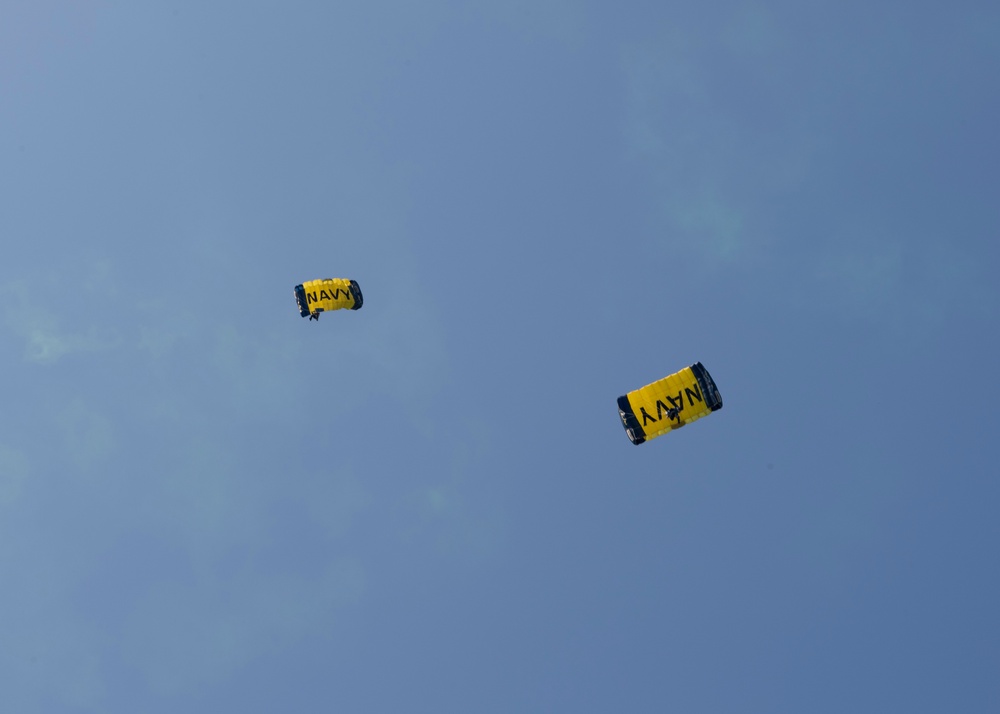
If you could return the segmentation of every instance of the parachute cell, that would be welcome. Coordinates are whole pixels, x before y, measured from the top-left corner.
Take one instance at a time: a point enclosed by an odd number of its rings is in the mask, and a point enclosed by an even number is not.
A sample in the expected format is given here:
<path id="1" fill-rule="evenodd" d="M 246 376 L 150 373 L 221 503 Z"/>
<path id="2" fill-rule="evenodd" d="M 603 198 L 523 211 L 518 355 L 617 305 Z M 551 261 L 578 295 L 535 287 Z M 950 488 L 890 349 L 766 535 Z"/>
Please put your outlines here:
<path id="1" fill-rule="evenodd" d="M 698 362 L 677 372 L 618 398 L 619 414 L 627 435 L 633 444 L 637 445 L 690 423 L 722 408 L 722 398 L 711 376 L 701 363 Z"/>
<path id="2" fill-rule="evenodd" d="M 355 280 L 337 278 L 333 279 L 328 278 L 319 280 L 307 281 L 302 284 L 295 286 L 294 292 L 300 315 L 317 321 L 321 312 L 343 309 L 359 310 L 364 302 L 359 284 Z"/>

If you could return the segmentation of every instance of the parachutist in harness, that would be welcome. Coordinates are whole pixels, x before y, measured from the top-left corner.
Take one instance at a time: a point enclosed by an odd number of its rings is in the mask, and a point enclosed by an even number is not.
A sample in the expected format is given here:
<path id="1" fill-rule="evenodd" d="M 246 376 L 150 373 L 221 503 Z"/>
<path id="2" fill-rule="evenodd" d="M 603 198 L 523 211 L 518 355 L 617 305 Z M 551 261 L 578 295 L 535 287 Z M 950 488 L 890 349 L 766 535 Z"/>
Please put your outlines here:
<path id="1" fill-rule="evenodd" d="M 318 321 L 319 319 L 319 312 L 311 312 L 309 316 L 309 320 L 314 320 Z"/>

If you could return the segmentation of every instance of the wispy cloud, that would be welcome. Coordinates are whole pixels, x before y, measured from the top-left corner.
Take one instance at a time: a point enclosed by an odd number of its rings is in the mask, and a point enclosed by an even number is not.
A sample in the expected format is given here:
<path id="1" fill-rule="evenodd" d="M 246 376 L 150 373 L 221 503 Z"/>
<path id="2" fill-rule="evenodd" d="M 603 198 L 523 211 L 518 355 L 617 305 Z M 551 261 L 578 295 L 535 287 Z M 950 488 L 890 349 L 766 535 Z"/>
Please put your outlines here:
<path id="1" fill-rule="evenodd" d="M 20 450 L 5 444 L 0 444 L 0 506 L 9 504 L 19 497 L 29 474 L 29 461 L 27 455 Z"/>
<path id="2" fill-rule="evenodd" d="M 735 207 L 728 205 L 709 195 L 704 195 L 691 200 L 668 202 L 668 210 L 677 235 L 682 237 L 690 245 L 696 245 L 705 254 L 713 259 L 725 262 L 736 259 L 744 248 L 743 217 Z"/>
<path id="3" fill-rule="evenodd" d="M 909 331 L 939 327 L 948 319 L 963 318 L 987 319 L 996 314 L 999 294 L 985 267 L 959 245 L 927 238 L 906 241 L 895 231 L 866 232 L 842 237 L 817 251 L 815 268 L 807 273 L 815 280 L 809 285 L 813 296 L 823 305 L 846 318 L 890 326 Z"/>
<path id="4" fill-rule="evenodd" d="M 770 15 L 761 8 L 738 8 L 717 27 L 686 32 L 683 25 L 672 23 L 650 29 L 648 37 L 623 46 L 620 60 L 627 93 L 622 128 L 623 150 L 644 174 L 652 197 L 645 227 L 660 250 L 675 252 L 679 249 L 696 256 L 707 266 L 730 266 L 772 246 L 776 242 L 765 207 L 788 204 L 789 197 L 808 174 L 815 148 L 802 108 L 781 94 L 780 84 L 770 79 L 773 45 L 780 43 L 780 30 Z"/>
<path id="5" fill-rule="evenodd" d="M 265 654 L 274 655 L 307 635 L 316 635 L 334 626 L 343 615 L 343 608 L 357 600 L 364 588 L 364 579 L 358 567 L 350 561 L 331 562 L 324 570 L 312 576 L 270 573 L 248 573 L 222 580 L 208 576 L 185 580 L 168 580 L 151 589 L 134 606 L 127 618 L 123 648 L 130 662 L 142 672 L 153 690 L 163 694 L 168 694 L 225 678 L 239 668 Z"/>
<path id="6" fill-rule="evenodd" d="M 74 463 L 80 468 L 87 469 L 94 467 L 111 454 L 115 446 L 114 428 L 110 418 L 85 404 L 81 398 L 76 398 L 61 411 L 56 418 L 65 438 L 68 451 Z"/>
<path id="7" fill-rule="evenodd" d="M 53 571 L 49 607 L 67 618 L 78 616 L 72 599 L 86 587 L 121 598 L 121 607 L 109 613 L 91 604 L 111 635 L 82 629 L 72 651 L 100 653 L 63 672 L 74 688 L 60 695 L 66 701 L 101 701 L 104 671 L 116 667 L 115 652 L 123 652 L 157 692 L 177 692 L 226 677 L 249 663 L 336 624 L 363 594 L 373 552 L 351 538 L 359 527 L 377 528 L 395 548 L 412 548 L 411 557 L 436 548 L 477 556 L 497 541 L 498 517 L 478 499 L 475 473 L 483 467 L 485 435 L 469 432 L 445 434 L 428 424 L 429 397 L 447 386 L 450 368 L 446 337 L 438 310 L 411 254 L 397 249 L 384 274 L 362 285 L 368 299 L 362 312 L 325 315 L 317 325 L 298 317 L 290 293 L 260 300 L 265 310 L 202 310 L 198 291 L 157 283 L 124 299 L 115 292 L 124 280 L 109 261 L 83 272 L 75 301 L 63 302 L 27 279 L 0 287 L 1 324 L 23 344 L 35 376 L 33 396 L 23 402 L 44 435 L 26 445 L 0 444 L 0 503 L 50 509 L 57 478 L 101 521 L 72 553 L 80 568 Z M 379 490 L 366 481 L 366 460 L 355 451 L 302 450 L 298 421 L 313 413 L 325 421 L 315 434 L 338 434 L 338 423 L 350 424 L 352 410 L 370 400 L 388 400 L 402 414 L 399 426 L 444 464 L 440 471 L 428 468 L 402 487 Z M 85 582 L 97 563 L 120 556 L 117 543 L 152 542 L 154 555 L 142 554 L 144 573 L 131 573 L 126 586 L 111 577 L 92 587 Z M 52 275 L 43 284 L 60 285 L 66 276 Z M 342 557 L 329 557 L 331 544 L 345 551 Z M 104 480 L 77 477 L 100 472 Z"/>
<path id="8" fill-rule="evenodd" d="M 82 297 L 75 291 L 67 295 L 66 286 L 74 283 L 68 278 L 64 280 L 52 279 L 41 281 L 18 280 L 0 287 L 4 325 L 24 342 L 23 357 L 26 361 L 44 364 L 52 364 L 67 356 L 77 353 L 91 353 L 112 349 L 121 344 L 120 336 L 113 330 L 102 329 L 93 322 L 82 329 L 68 329 L 62 326 L 66 318 L 61 318 L 57 307 L 58 301 L 64 301 L 68 305 L 80 303 Z"/>
<path id="9" fill-rule="evenodd" d="M 825 285 L 831 299 L 842 307 L 854 311 L 883 315 L 897 309 L 903 275 L 903 251 L 901 245 L 883 237 L 872 236 L 870 240 L 860 244 L 846 245 L 836 249 L 828 249 L 821 257 L 817 271 L 819 280 Z"/>

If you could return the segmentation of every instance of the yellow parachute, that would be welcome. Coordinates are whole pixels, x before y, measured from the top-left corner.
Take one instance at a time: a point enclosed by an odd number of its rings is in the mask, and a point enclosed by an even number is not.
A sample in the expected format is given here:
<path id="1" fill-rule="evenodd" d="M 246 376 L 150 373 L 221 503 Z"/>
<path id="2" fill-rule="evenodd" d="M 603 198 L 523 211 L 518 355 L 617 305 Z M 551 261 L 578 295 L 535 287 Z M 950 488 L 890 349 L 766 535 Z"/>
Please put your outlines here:
<path id="1" fill-rule="evenodd" d="M 712 378 L 702 364 L 698 362 L 677 372 L 618 398 L 619 415 L 630 441 L 637 445 L 690 423 L 722 408 L 722 398 Z"/>
<path id="2" fill-rule="evenodd" d="M 301 317 L 308 317 L 312 320 L 318 320 L 320 312 L 342 309 L 358 310 L 362 307 L 363 297 L 359 286 L 356 281 L 348 279 L 326 279 L 307 281 L 302 284 L 295 286 L 294 293 Z"/>

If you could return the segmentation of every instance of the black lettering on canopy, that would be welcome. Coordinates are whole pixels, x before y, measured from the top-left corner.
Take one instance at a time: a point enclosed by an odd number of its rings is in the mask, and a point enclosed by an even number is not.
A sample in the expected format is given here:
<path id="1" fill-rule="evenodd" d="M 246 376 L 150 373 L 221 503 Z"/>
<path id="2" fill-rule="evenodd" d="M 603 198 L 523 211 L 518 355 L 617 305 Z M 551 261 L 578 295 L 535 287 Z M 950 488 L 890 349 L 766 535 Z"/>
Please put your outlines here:
<path id="1" fill-rule="evenodd" d="M 663 419 L 663 414 L 666 413 L 671 419 L 678 418 L 677 413 L 683 409 L 683 402 L 680 403 L 680 407 L 678 407 L 677 402 L 672 396 L 665 396 L 665 399 L 671 403 L 669 407 L 662 401 L 658 399 L 656 403 L 657 407 L 657 415 L 659 419 Z"/>
<path id="2" fill-rule="evenodd" d="M 658 399 L 656 402 L 657 410 L 657 418 L 662 420 L 664 412 L 669 414 L 673 408 L 668 406 L 662 401 Z"/>
<path id="3" fill-rule="evenodd" d="M 643 418 L 643 428 L 646 424 L 649 421 L 657 422 L 657 418 L 653 417 L 646 412 L 645 407 L 640 407 L 640 411 Z"/>
<path id="4" fill-rule="evenodd" d="M 327 292 L 325 288 L 319 291 L 318 298 L 316 292 L 306 293 L 307 299 L 307 304 L 320 301 L 321 300 L 328 300 L 335 301 L 341 298 L 342 294 L 344 299 L 352 297 L 349 289 L 343 289 L 337 288 L 332 291 L 332 294 Z"/>
<path id="5" fill-rule="evenodd" d="M 694 406 L 694 401 L 691 397 L 697 398 L 698 402 L 703 402 L 703 398 L 698 385 L 696 384 L 693 390 L 690 388 L 685 388 L 685 392 L 691 405 Z"/>

